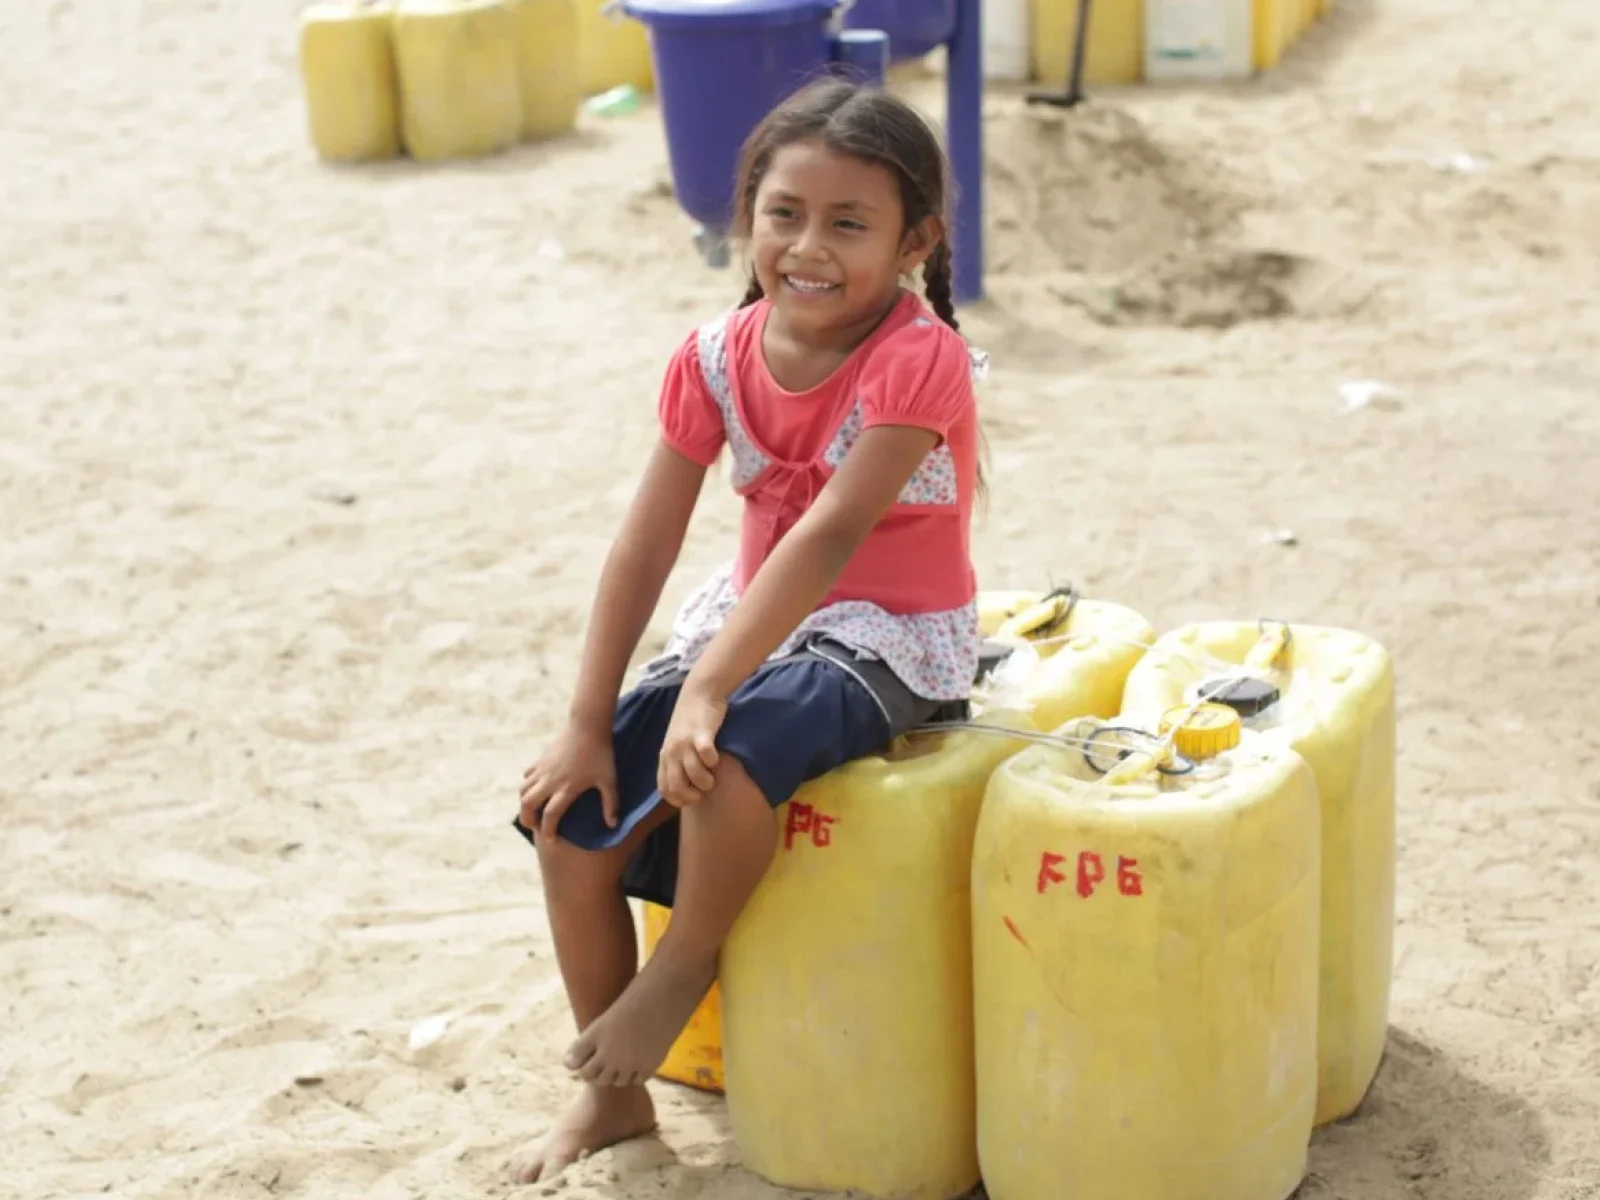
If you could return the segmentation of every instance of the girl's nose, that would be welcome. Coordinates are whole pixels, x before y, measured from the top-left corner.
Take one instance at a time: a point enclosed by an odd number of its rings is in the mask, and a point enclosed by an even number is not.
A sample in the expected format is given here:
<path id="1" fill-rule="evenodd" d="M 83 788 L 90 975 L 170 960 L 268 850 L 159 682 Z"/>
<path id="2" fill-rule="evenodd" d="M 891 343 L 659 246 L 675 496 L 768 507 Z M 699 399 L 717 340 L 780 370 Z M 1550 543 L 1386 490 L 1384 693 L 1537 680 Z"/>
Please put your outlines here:
<path id="1" fill-rule="evenodd" d="M 791 252 L 797 257 L 806 258 L 825 259 L 828 254 L 825 234 L 826 230 L 816 225 L 808 224 L 799 232 Z"/>

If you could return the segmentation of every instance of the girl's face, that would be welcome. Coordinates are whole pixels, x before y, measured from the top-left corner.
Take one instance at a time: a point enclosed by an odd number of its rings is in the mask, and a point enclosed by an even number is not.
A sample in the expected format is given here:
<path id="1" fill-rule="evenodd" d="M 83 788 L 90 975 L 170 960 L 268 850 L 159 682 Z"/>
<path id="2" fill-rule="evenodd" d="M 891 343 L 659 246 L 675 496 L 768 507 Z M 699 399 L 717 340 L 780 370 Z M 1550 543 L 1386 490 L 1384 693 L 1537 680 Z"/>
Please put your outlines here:
<path id="1" fill-rule="evenodd" d="M 912 229 L 905 229 L 900 192 L 893 173 L 881 164 L 837 153 L 814 140 L 787 145 L 776 153 L 759 186 L 752 212 L 751 246 L 757 280 L 782 317 L 786 331 L 813 336 L 848 335 L 864 324 L 871 328 L 897 296 L 900 276 L 911 272 L 925 260 L 943 234 L 939 219 L 931 216 Z"/>

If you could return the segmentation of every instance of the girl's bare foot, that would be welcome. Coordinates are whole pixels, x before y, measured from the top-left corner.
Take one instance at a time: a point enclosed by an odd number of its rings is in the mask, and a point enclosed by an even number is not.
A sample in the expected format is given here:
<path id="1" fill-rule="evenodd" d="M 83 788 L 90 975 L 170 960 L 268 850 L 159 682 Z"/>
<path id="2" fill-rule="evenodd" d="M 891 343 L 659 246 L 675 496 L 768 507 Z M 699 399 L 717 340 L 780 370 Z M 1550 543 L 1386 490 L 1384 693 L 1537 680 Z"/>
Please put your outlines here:
<path id="1" fill-rule="evenodd" d="M 551 1179 L 566 1167 L 590 1154 L 610 1146 L 651 1132 L 657 1126 L 653 1103 L 645 1087 L 601 1087 L 585 1084 L 561 1118 L 534 1146 L 517 1167 L 516 1178 L 519 1183 L 535 1183 Z"/>
<path id="2" fill-rule="evenodd" d="M 664 946 L 648 962 L 611 1007 L 587 1027 L 567 1051 L 563 1064 L 591 1085 L 627 1087 L 641 1083 L 657 1071 L 716 976 L 715 955 L 702 960 L 671 952 Z"/>

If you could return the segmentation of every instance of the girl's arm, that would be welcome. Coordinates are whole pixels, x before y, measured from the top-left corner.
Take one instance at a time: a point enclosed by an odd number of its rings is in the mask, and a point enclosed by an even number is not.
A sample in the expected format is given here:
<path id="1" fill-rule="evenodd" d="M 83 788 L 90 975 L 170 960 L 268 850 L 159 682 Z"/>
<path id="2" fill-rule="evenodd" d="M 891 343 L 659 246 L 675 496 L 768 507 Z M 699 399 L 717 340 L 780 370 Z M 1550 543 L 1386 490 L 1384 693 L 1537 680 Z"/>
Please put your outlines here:
<path id="1" fill-rule="evenodd" d="M 914 426 L 878 425 L 865 430 L 814 503 L 781 540 L 757 572 L 735 608 L 685 681 L 683 693 L 718 706 L 727 699 L 820 604 L 856 551 L 940 439 L 934 431 Z"/>
<path id="2" fill-rule="evenodd" d="M 629 663 L 655 609 L 680 552 L 707 470 L 662 441 L 658 441 L 619 533 L 610 550 L 601 573 L 587 631 L 570 717 L 571 722 L 609 738 L 616 706 Z"/>

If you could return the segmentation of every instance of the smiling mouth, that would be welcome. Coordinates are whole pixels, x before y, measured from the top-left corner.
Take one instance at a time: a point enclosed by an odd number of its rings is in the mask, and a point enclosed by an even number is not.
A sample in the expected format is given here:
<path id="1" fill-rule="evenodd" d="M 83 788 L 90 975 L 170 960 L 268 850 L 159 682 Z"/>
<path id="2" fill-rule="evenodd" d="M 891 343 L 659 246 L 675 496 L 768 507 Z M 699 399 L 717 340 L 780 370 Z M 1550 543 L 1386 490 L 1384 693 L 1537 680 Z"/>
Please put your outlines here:
<path id="1" fill-rule="evenodd" d="M 798 295 L 809 297 L 826 296 L 838 292 L 840 285 L 825 281 L 790 275 L 785 275 L 781 279 L 787 289 Z"/>

